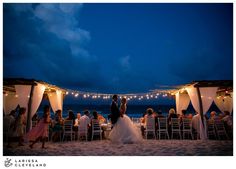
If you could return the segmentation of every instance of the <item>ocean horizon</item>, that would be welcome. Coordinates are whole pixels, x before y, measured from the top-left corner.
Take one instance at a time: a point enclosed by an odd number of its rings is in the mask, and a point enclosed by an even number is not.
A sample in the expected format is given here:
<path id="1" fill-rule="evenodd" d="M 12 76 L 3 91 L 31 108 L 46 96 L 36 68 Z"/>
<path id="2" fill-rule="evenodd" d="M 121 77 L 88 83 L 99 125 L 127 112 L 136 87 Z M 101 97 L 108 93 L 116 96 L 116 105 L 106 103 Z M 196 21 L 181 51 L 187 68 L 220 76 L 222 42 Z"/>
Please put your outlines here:
<path id="1" fill-rule="evenodd" d="M 68 111 L 71 110 L 73 111 L 75 115 L 79 112 L 83 115 L 84 110 L 89 110 L 90 112 L 91 115 L 92 113 L 92 112 L 96 110 L 97 112 L 101 114 L 106 118 L 110 113 L 110 106 L 109 104 L 99 105 L 90 105 L 82 104 L 84 105 L 78 104 L 66 104 L 64 105 L 63 106 L 63 116 L 64 118 L 68 116 Z M 170 109 L 172 108 L 177 109 L 175 108 L 176 106 L 174 105 L 127 105 L 127 109 L 126 114 L 130 117 L 135 117 L 133 118 L 141 117 L 143 114 L 147 109 L 148 108 L 153 108 L 156 112 L 159 110 L 161 110 L 163 115 L 167 115 L 169 110 Z M 45 105 L 41 105 L 38 110 L 38 115 L 41 116 L 42 116 L 43 112 L 43 106 Z M 51 116 L 52 118 L 55 116 L 51 108 Z"/>

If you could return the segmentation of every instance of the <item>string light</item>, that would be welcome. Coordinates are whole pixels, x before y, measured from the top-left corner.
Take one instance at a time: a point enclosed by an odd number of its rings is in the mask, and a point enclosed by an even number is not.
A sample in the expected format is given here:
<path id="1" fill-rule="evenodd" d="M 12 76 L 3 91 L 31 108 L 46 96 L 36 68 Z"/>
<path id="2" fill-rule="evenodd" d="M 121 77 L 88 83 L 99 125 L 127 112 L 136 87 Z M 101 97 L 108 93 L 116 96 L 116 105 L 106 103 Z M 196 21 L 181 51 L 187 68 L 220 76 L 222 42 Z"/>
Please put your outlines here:
<path id="1" fill-rule="evenodd" d="M 5 96 L 8 96 L 8 93 L 5 93 Z"/>
<path id="2" fill-rule="evenodd" d="M 67 91 L 66 94 L 67 95 L 70 93 Z"/>

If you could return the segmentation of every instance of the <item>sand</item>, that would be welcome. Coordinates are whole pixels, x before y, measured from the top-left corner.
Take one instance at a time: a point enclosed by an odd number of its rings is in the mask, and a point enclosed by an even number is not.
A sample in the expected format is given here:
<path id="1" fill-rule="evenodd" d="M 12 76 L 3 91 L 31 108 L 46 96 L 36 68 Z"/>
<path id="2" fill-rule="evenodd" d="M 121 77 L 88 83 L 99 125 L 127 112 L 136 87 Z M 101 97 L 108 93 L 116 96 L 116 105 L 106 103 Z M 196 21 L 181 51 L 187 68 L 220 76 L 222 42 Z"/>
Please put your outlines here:
<path id="1" fill-rule="evenodd" d="M 13 148 L 6 148 L 6 145 L 4 143 L 3 155 L 6 156 L 233 156 L 233 140 L 206 140 L 204 141 L 198 140 L 145 140 L 141 143 L 137 144 L 112 144 L 109 140 L 105 140 L 99 141 L 99 140 L 87 142 L 83 141 L 70 141 L 54 143 L 52 142 L 47 142 L 46 145 L 47 149 L 41 149 L 41 143 L 36 143 L 34 149 L 29 148 L 29 144 L 25 144 L 25 146 L 19 147 L 15 143 Z"/>

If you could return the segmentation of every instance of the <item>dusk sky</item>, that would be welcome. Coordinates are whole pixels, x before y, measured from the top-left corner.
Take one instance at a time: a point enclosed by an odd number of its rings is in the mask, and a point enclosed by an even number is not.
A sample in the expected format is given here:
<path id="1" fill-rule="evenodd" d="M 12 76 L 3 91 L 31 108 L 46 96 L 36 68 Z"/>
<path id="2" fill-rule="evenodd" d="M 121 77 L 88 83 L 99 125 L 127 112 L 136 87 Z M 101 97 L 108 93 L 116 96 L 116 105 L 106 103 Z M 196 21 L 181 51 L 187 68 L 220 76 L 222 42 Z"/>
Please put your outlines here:
<path id="1" fill-rule="evenodd" d="M 227 4 L 4 4 L 3 37 L 3 77 L 14 77 L 31 78 L 45 81 L 66 88 L 87 91 L 110 93 L 120 93 L 145 92 L 163 85 L 175 85 L 188 83 L 194 80 L 233 80 L 233 4 Z"/>

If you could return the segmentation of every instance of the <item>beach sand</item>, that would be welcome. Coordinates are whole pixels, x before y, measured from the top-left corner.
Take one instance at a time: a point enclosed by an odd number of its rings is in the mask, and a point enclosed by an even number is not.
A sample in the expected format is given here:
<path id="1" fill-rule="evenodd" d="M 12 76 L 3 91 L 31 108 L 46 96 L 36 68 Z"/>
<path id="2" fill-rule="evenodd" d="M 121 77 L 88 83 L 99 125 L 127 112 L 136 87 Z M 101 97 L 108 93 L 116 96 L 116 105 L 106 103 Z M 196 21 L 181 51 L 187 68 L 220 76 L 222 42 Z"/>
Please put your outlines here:
<path id="1" fill-rule="evenodd" d="M 6 156 L 233 156 L 233 140 L 204 140 L 206 141 L 198 140 L 145 140 L 141 143 L 137 144 L 114 144 L 107 140 L 100 140 L 87 142 L 83 141 L 70 141 L 54 143 L 52 142 L 47 142 L 46 145 L 47 149 L 41 149 L 41 143 L 36 143 L 34 149 L 30 149 L 29 144 L 25 144 L 25 146 L 19 147 L 15 144 L 13 144 L 14 148 L 6 148 L 6 145 L 4 143 L 3 155 Z"/>

